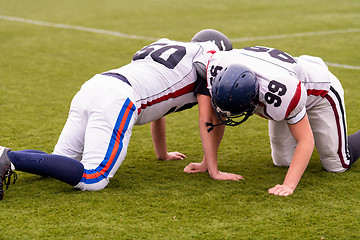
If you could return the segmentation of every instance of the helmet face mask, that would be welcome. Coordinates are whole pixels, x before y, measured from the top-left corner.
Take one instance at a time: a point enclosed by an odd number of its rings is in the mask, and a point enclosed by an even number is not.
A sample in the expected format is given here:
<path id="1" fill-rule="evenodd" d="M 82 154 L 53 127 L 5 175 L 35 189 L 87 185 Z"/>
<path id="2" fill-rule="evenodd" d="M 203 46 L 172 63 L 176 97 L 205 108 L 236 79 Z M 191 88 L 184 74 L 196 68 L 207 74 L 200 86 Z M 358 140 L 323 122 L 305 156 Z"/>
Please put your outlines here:
<path id="1" fill-rule="evenodd" d="M 250 116 L 254 114 L 256 108 L 256 104 L 253 102 L 252 102 L 247 110 L 243 112 L 236 114 L 234 114 L 229 111 L 222 110 L 219 106 L 218 108 L 212 97 L 211 102 L 213 107 L 216 113 L 218 118 L 224 125 L 231 126 L 235 126 L 239 125 L 247 120 Z"/>
<path id="2" fill-rule="evenodd" d="M 214 80 L 211 91 L 212 93 L 211 103 L 220 121 L 225 125 L 234 126 L 238 125 L 246 121 L 250 116 L 254 114 L 256 108 L 258 96 L 258 82 L 254 72 L 245 66 L 238 64 L 232 64 L 218 73 L 218 74 Z"/>

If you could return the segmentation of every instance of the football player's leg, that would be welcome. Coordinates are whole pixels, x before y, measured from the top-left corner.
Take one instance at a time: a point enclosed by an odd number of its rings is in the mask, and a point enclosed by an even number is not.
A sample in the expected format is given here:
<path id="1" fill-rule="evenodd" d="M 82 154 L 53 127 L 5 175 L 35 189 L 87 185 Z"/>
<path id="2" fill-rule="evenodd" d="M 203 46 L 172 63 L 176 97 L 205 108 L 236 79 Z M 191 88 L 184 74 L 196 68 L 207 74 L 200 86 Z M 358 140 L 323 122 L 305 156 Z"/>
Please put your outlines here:
<path id="1" fill-rule="evenodd" d="M 312 109 L 308 110 L 309 121 L 313 131 L 315 141 L 315 145 L 320 157 L 321 162 L 325 169 L 330 172 L 344 172 L 350 167 L 350 157 L 348 153 L 347 132 L 346 120 L 343 93 L 340 83 L 332 86 L 328 94 L 315 105 Z"/>
<path id="2" fill-rule="evenodd" d="M 357 132 L 353 134 L 348 136 L 348 145 L 351 158 L 351 164 L 355 163 L 359 158 L 360 156 L 360 131 Z"/>
<path id="3" fill-rule="evenodd" d="M 21 151 L 10 151 L 8 154 L 9 159 L 14 166 L 16 171 L 17 170 L 40 175 L 52 177 L 68 184 L 75 186 L 80 180 L 82 176 L 84 167 L 79 161 L 66 157 L 52 154 L 48 154 L 40 151 L 32 150 L 25 150 Z"/>
<path id="4" fill-rule="evenodd" d="M 88 190 L 92 191 L 104 188 L 119 167 L 125 157 L 133 125 L 134 125 L 137 118 L 137 113 L 132 94 L 133 90 L 131 86 L 116 78 L 98 75 L 97 77 L 90 80 L 87 85 L 89 88 L 88 93 L 93 96 L 88 102 L 88 115 L 85 133 L 83 154 L 81 162 L 84 166 L 84 171 L 82 179 L 76 186 L 82 190 Z"/>
<path id="5" fill-rule="evenodd" d="M 107 185 L 121 164 L 125 157 L 131 134 L 132 128 L 135 122 L 136 118 L 134 115 L 135 107 L 133 103 L 130 99 L 126 99 L 122 104 L 120 112 L 118 111 L 115 116 L 107 116 L 108 119 L 104 119 L 106 113 L 98 113 L 94 112 L 90 117 L 86 131 L 84 152 L 82 161 L 81 161 L 84 166 L 84 173 L 82 179 L 76 187 L 82 190 L 94 191 L 102 189 Z M 117 105 L 113 105 L 116 109 Z"/>
<path id="6" fill-rule="evenodd" d="M 87 94 L 86 88 L 82 88 L 75 96 L 72 101 L 69 113 L 68 118 L 60 135 L 56 145 L 54 149 L 53 154 L 64 156 L 75 159 L 80 161 L 82 158 L 84 143 L 85 131 L 88 119 L 86 104 L 83 104 L 88 101 L 88 97 L 93 95 L 91 94 Z"/>
<path id="7" fill-rule="evenodd" d="M 289 166 L 297 144 L 296 141 L 292 135 L 285 120 L 278 122 L 273 121 L 269 121 L 269 132 L 271 147 L 271 152 L 273 163 L 277 166 Z"/>
<path id="8" fill-rule="evenodd" d="M 80 157 L 83 146 L 83 138 L 85 126 L 87 120 L 85 115 L 79 106 L 81 106 L 81 95 L 86 95 L 79 91 L 73 99 L 69 116 L 55 148 L 54 154 L 47 154 L 47 153 L 35 150 L 11 151 L 8 155 L 10 160 L 14 166 L 16 170 L 52 177 L 59 180 L 74 186 L 80 182 L 82 176 L 84 167 L 80 162 L 74 159 Z"/>

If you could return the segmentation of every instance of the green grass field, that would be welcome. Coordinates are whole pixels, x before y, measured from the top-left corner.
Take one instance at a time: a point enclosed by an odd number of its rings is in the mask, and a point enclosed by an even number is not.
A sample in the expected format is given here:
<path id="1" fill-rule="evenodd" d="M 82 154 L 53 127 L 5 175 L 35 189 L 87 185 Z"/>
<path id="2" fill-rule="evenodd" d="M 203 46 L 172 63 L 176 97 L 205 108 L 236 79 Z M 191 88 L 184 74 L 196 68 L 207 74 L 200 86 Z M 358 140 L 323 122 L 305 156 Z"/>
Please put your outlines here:
<path id="1" fill-rule="evenodd" d="M 19 172 L 19 180 L 5 192 L 4 200 L 0 202 L 0 239 L 255 239 L 360 239 L 360 163 L 355 164 L 350 171 L 342 174 L 333 174 L 324 171 L 315 150 L 308 167 L 294 194 L 286 198 L 268 195 L 267 189 L 283 181 L 287 168 L 275 168 L 272 163 L 266 121 L 255 116 L 241 126 L 227 130 L 219 152 L 219 169 L 243 175 L 247 179 L 239 182 L 214 181 L 206 174 L 187 175 L 182 169 L 190 162 L 202 161 L 202 151 L 197 122 L 197 106 L 193 109 L 167 116 L 168 150 L 184 152 L 188 158 L 183 161 L 163 162 L 156 159 L 152 145 L 149 125 L 135 126 L 126 159 L 106 189 L 96 192 L 81 192 L 56 180 Z M 261 45 L 277 48 L 297 56 L 303 54 L 319 56 L 329 63 L 331 71 L 342 81 L 345 92 L 349 135 L 360 128 L 359 94 L 360 90 L 360 1 L 356 0 L 260 0 L 256 1 L 236 0 L 215 1 L 211 0 L 139 0 L 127 1 L 105 0 L 101 1 L 89 0 L 0 0 L 0 145 L 10 147 L 14 150 L 35 149 L 51 152 L 66 120 L 71 99 L 83 83 L 95 74 L 124 65 L 130 61 L 134 53 L 153 39 L 165 37 L 188 42 L 194 34 L 203 28 L 213 28 L 221 31 L 234 40 L 234 47 Z M 137 39 L 118 36 L 114 32 L 141 36 Z M 113 31 L 109 33 L 90 32 L 88 28 Z M 88 29 L 72 29 L 67 26 L 82 26 Z"/>

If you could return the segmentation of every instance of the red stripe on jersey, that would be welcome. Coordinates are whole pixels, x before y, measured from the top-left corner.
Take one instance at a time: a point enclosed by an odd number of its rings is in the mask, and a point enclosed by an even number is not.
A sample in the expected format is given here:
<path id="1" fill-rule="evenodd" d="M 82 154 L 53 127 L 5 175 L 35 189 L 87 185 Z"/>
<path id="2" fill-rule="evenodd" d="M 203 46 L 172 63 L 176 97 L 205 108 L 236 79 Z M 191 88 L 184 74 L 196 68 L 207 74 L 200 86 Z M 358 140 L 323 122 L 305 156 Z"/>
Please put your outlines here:
<path id="1" fill-rule="evenodd" d="M 297 86 L 296 91 L 290 103 L 286 112 L 285 118 L 287 118 L 291 112 L 295 109 L 299 102 L 301 97 L 301 83 L 300 80 Z"/>
<path id="2" fill-rule="evenodd" d="M 307 92 L 308 97 L 310 95 L 325 97 L 328 92 L 327 90 L 320 90 L 312 89 L 308 89 Z"/>
<path id="3" fill-rule="evenodd" d="M 140 105 L 142 106 L 138 109 L 138 111 L 139 115 L 141 111 L 147 107 L 161 102 L 164 101 L 168 100 L 172 98 L 176 98 L 180 96 L 184 95 L 190 92 L 193 92 L 195 87 L 195 83 L 192 83 L 176 91 L 160 97 L 149 102 Z"/>

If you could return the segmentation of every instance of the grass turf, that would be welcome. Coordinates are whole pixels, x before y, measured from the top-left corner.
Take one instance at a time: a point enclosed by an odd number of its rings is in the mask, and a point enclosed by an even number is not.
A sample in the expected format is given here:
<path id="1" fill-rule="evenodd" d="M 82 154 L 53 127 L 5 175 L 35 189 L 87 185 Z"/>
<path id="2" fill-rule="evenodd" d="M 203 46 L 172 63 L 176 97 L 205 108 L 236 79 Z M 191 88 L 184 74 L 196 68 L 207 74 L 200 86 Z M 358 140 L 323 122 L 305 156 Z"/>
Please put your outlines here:
<path id="1" fill-rule="evenodd" d="M 186 175 L 182 170 L 190 161 L 201 161 L 202 155 L 197 123 L 197 107 L 189 110 L 167 116 L 169 150 L 184 152 L 189 158 L 183 161 L 163 162 L 156 160 L 152 145 L 149 125 L 135 126 L 126 159 L 106 189 L 98 192 L 80 192 L 56 180 L 19 172 L 18 182 L 10 187 L 0 205 L 2 211 L 0 239 L 77 239 L 81 238 L 106 239 L 356 239 L 360 237 L 358 228 L 360 216 L 359 203 L 360 171 L 356 163 L 349 172 L 341 174 L 328 173 L 324 171 L 315 152 L 298 187 L 293 195 L 283 198 L 267 195 L 267 189 L 283 181 L 287 169 L 274 167 L 271 160 L 266 121 L 257 117 L 236 128 L 228 128 L 219 152 L 219 168 L 224 171 L 239 173 L 245 177 L 245 182 L 223 182 L 211 180 L 207 174 Z M 151 42 L 100 34 L 0 20 L 0 133 L 0 144 L 18 150 L 33 148 L 51 152 L 65 121 L 71 99 L 83 83 L 93 75 L 128 63 L 136 50 Z M 49 22 L 83 26 L 157 38 L 166 37 L 187 42 L 194 33 L 204 28 L 216 28 L 232 38 L 255 37 L 296 33 L 360 28 L 360 2 L 354 0 L 338 1 L 279 1 L 221 1 L 204 0 L 192 1 L 136 0 L 131 2 L 110 0 L 103 1 L 85 0 L 72 1 L 18 0 L 10 1 L 0 0 L 0 15 L 13 16 Z M 360 66 L 360 31 L 355 32 L 299 37 L 234 41 L 234 47 L 261 45 L 279 48 L 295 56 L 305 54 L 319 56 L 328 62 Z M 359 130 L 359 70 L 330 67 L 331 71 L 339 77 L 345 90 L 349 134 Z"/>

